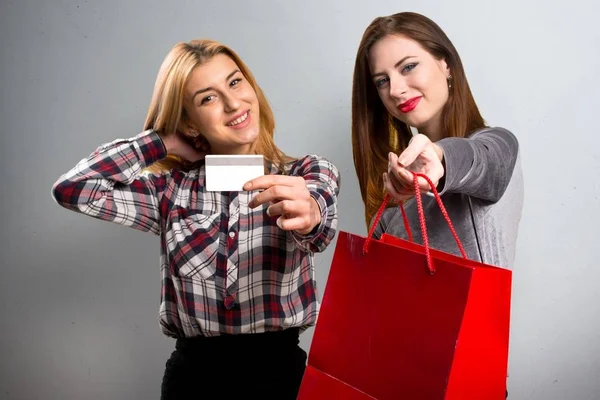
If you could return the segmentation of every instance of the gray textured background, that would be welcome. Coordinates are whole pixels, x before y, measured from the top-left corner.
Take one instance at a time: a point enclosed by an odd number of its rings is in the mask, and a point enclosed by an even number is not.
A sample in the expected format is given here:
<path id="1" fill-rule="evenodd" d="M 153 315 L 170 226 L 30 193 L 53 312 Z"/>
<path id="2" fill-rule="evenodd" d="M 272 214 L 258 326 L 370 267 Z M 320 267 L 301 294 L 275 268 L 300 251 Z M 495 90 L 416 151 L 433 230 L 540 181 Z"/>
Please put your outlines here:
<path id="1" fill-rule="evenodd" d="M 362 204 L 353 168 L 350 143 L 350 99 L 353 62 L 362 32 L 375 16 L 408 10 L 426 13 L 444 28 L 461 54 L 478 104 L 489 123 L 511 129 L 521 141 L 526 182 L 526 202 L 515 269 L 509 388 L 512 399 L 596 399 L 600 390 L 598 263 L 592 250 L 599 233 L 598 134 L 597 121 L 600 57 L 597 3 L 581 0 L 558 3 L 509 0 L 494 3 L 480 0 L 411 2 L 267 1 L 68 1 L 2 0 L 0 7 L 0 90 L 2 253 L 0 289 L 0 399 L 157 399 L 165 361 L 174 343 L 161 335 L 157 320 L 159 295 L 158 238 L 65 211 L 52 202 L 49 189 L 56 178 L 105 141 L 136 135 L 142 126 L 158 67 L 174 43 L 207 36 L 232 46 L 250 66 L 271 102 L 277 119 L 276 143 L 293 156 L 314 151 L 332 160 L 343 172 L 339 227 L 364 235 Z M 320 289 L 324 288 L 333 247 L 317 258 Z M 309 348 L 312 330 L 302 336 L 303 347 Z"/>

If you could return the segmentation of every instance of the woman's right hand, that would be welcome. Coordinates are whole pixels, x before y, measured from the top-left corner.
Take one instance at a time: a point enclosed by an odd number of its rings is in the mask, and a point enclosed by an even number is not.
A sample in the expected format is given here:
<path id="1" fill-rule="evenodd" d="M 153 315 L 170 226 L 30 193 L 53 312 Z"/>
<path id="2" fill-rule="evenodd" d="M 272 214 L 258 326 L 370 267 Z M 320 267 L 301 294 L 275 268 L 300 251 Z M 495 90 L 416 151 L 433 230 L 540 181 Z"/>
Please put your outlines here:
<path id="1" fill-rule="evenodd" d="M 414 180 L 413 172 L 424 174 L 430 178 L 435 187 L 446 173 L 442 162 L 443 158 L 443 149 L 431 141 L 426 135 L 418 134 L 411 139 L 407 148 L 398 156 L 392 152 L 388 154 L 389 159 L 388 170 L 383 176 L 384 186 L 388 193 L 396 200 L 401 202 L 415 196 Z M 421 192 L 427 192 L 431 189 L 428 182 L 420 176 L 418 179 L 418 185 Z"/>
<path id="2" fill-rule="evenodd" d="M 186 135 L 180 132 L 176 132 L 171 134 L 162 134 L 160 135 L 168 154 L 177 156 L 191 163 L 194 163 L 203 159 L 210 149 L 210 145 L 208 143 L 201 135 L 193 136 L 192 134 Z"/>

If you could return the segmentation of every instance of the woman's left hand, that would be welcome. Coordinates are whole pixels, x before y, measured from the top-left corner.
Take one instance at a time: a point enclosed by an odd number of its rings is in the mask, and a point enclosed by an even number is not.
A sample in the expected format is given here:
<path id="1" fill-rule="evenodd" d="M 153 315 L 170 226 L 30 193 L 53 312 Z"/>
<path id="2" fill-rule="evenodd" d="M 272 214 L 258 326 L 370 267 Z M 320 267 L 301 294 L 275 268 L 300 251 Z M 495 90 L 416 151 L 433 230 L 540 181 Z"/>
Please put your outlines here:
<path id="1" fill-rule="evenodd" d="M 443 158 L 443 151 L 440 146 L 432 142 L 426 135 L 418 134 L 412 138 L 407 148 L 398 156 L 393 153 L 389 153 L 388 173 L 384 173 L 384 185 L 389 194 L 398 201 L 402 201 L 415 195 L 414 191 L 413 176 L 412 172 L 419 173 L 426 175 L 436 187 L 443 176 L 445 172 L 442 162 Z M 418 177 L 420 191 L 426 192 L 432 190 L 425 179 Z"/>
<path id="2" fill-rule="evenodd" d="M 301 234 L 307 234 L 313 230 L 321 221 L 321 215 L 319 206 L 309 192 L 304 178 L 298 177 L 279 175 L 265 175 L 247 182 L 244 186 L 244 190 L 264 190 L 253 198 L 249 204 L 250 209 L 266 203 L 271 203 L 267 209 L 268 216 L 280 216 L 277 220 L 277 225 L 282 229 L 287 231 L 294 230 Z"/>

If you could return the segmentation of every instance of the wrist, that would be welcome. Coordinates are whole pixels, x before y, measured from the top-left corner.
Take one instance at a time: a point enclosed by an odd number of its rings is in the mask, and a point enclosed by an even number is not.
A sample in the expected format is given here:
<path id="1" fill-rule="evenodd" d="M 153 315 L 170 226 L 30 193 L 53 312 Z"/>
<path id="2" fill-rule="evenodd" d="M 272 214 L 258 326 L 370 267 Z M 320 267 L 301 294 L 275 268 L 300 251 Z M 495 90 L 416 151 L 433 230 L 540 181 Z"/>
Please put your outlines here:
<path id="1" fill-rule="evenodd" d="M 314 223 L 311 230 L 316 226 L 318 226 L 321 222 L 321 211 L 319 206 L 316 200 L 311 196 L 311 212 L 313 216 L 313 219 Z"/>
<path id="2" fill-rule="evenodd" d="M 173 153 L 174 146 L 173 139 L 173 135 L 167 135 L 161 134 L 159 135 L 162 141 L 168 155 L 174 154 Z"/>
<path id="3" fill-rule="evenodd" d="M 433 147 L 438 158 L 440 162 L 443 162 L 444 157 L 444 153 L 443 148 L 435 143 L 433 143 Z"/>
<path id="4" fill-rule="evenodd" d="M 320 208 L 318 204 L 315 199 L 311 195 L 310 218 L 311 222 L 310 226 L 303 230 L 298 230 L 297 232 L 302 235 L 306 235 L 312 232 L 321 222 L 321 215 Z"/>

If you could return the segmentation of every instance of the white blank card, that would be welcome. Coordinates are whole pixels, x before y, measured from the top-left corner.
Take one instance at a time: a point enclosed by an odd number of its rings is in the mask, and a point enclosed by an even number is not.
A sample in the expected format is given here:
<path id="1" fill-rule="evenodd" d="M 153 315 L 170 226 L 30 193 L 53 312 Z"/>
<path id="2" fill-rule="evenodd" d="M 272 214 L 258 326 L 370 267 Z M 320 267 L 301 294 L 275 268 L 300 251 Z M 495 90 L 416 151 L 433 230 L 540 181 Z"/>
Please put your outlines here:
<path id="1" fill-rule="evenodd" d="M 206 155 L 205 159 L 206 177 L 206 191 L 243 191 L 243 185 L 247 182 L 264 174 L 264 160 L 262 155 Z"/>

